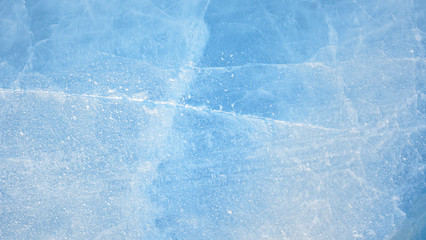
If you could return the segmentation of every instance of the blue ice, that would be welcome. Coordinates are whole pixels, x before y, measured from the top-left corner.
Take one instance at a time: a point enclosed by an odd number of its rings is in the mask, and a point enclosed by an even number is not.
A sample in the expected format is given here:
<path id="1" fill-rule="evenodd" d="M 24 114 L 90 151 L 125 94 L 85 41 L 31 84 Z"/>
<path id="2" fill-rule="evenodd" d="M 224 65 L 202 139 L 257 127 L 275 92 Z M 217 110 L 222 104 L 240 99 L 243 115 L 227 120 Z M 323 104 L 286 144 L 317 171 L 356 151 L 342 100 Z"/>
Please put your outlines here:
<path id="1" fill-rule="evenodd" d="M 51 0 L 1 0 L 0 5 L 0 239 L 337 239 L 426 239 L 426 180 L 425 176 L 426 136 L 426 2 L 421 0 L 265 0 L 158 0 L 101 1 L 97 0 L 55 1 Z"/>

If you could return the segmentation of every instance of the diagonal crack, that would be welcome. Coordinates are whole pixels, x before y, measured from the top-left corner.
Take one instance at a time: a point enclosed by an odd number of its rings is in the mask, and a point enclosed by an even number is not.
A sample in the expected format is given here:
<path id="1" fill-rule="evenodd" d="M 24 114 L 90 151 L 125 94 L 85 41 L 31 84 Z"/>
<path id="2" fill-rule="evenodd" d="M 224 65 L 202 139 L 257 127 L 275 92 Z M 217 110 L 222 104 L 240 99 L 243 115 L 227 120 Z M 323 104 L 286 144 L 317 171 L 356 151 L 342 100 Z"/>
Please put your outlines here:
<path id="1" fill-rule="evenodd" d="M 342 131 L 342 129 L 328 128 L 321 126 L 314 125 L 305 123 L 293 123 L 281 120 L 265 117 L 254 115 L 231 112 L 219 110 L 211 109 L 205 106 L 194 106 L 186 104 L 178 103 L 174 101 L 167 101 L 151 100 L 146 98 L 142 98 L 132 97 L 124 95 L 114 96 L 106 96 L 94 94 L 81 94 L 60 92 L 41 90 L 8 89 L 0 88 L 0 96 L 8 94 L 33 94 L 53 97 L 62 98 L 69 98 L 96 99 L 114 101 L 118 101 L 137 102 L 149 105 L 164 106 L 182 109 L 199 112 L 205 112 L 214 114 L 223 115 L 248 120 L 258 120 L 270 123 L 278 124 L 290 127 L 308 128 L 321 130 L 328 131 Z"/>

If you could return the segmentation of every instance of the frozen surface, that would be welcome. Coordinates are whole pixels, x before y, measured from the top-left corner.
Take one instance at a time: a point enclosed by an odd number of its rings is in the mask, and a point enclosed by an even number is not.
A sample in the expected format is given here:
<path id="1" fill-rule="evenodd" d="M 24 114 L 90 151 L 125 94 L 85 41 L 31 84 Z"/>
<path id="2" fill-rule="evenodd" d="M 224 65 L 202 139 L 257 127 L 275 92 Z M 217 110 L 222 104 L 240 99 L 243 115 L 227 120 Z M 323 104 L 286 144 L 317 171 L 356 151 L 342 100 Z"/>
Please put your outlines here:
<path id="1" fill-rule="evenodd" d="M 0 5 L 0 239 L 384 239 L 426 239 L 426 184 L 425 180 L 426 130 L 426 3 L 420 0 L 382 0 L 372 1 L 350 0 L 281 0 L 259 1 L 251 0 L 117 1 L 84 0 L 68 1 L 38 0 L 1 0 Z"/>

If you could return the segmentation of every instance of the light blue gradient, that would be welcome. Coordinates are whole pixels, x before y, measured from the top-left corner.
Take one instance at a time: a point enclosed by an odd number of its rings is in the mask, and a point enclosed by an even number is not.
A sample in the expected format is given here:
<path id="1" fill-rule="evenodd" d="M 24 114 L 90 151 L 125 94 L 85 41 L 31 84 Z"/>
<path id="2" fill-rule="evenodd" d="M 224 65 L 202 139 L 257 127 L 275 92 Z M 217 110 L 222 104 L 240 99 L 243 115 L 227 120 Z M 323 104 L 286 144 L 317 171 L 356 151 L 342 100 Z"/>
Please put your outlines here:
<path id="1" fill-rule="evenodd" d="M 172 0 L 110 0 L 1 0 L 0 5 L 0 239 L 301 239 L 426 239 L 425 205 L 426 105 L 426 3 L 420 0 Z"/>

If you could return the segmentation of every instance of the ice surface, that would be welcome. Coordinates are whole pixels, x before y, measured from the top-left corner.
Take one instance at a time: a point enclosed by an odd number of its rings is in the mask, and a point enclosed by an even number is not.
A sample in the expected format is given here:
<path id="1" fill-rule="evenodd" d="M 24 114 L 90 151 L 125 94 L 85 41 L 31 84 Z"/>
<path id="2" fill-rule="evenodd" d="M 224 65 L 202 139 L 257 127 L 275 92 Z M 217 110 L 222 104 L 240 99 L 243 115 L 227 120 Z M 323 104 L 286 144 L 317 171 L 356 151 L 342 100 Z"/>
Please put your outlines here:
<path id="1" fill-rule="evenodd" d="M 0 4 L 0 239 L 340 239 L 426 239 L 425 199 L 426 73 L 426 4 L 420 0 L 365 1 L 357 0 L 252 1 L 231 0 L 135 1 L 100 1 L 2 0 Z"/>

